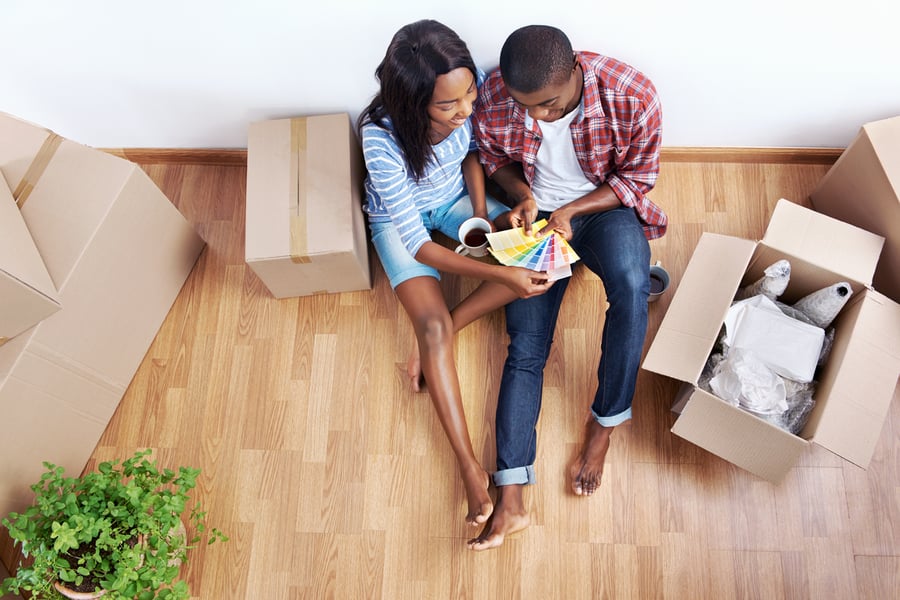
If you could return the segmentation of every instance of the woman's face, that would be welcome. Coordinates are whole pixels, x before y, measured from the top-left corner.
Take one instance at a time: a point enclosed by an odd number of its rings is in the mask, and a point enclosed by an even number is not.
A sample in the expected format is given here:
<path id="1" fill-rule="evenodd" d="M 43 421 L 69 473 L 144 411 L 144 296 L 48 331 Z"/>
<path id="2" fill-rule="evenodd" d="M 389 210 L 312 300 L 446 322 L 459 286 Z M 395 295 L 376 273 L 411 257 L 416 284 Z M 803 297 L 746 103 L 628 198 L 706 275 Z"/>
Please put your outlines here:
<path id="1" fill-rule="evenodd" d="M 442 139 L 464 124 L 472 112 L 477 93 L 476 81 L 473 74 L 468 68 L 460 67 L 436 78 L 433 94 L 427 110 L 431 125 L 432 132 L 437 138 Z"/>

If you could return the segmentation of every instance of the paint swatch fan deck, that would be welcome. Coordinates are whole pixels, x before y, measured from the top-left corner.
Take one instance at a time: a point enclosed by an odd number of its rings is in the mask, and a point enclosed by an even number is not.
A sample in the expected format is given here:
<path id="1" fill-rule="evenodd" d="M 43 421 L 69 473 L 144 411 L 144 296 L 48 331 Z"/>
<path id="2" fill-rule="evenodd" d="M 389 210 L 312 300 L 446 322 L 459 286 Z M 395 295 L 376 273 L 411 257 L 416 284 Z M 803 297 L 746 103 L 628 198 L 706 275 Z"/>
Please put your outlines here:
<path id="1" fill-rule="evenodd" d="M 571 264 L 580 259 L 578 255 L 565 239 L 555 231 L 538 238 L 524 234 L 524 227 L 507 230 L 487 234 L 490 252 L 502 265 L 522 267 L 547 273 L 551 282 L 572 275 Z M 548 224 L 545 218 L 532 224 L 532 231 L 539 231 Z"/>

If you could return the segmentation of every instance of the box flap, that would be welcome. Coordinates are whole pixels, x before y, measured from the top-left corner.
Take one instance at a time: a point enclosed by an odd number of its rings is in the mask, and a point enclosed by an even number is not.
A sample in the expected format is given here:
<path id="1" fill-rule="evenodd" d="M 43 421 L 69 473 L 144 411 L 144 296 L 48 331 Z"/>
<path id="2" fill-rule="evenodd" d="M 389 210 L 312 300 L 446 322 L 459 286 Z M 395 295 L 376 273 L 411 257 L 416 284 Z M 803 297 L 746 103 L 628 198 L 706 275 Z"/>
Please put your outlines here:
<path id="1" fill-rule="evenodd" d="M 870 138 L 872 147 L 877 151 L 877 156 L 885 175 L 893 190 L 896 197 L 900 197 L 900 143 L 897 142 L 900 135 L 900 116 L 894 117 L 868 123 L 862 127 L 862 132 Z"/>
<path id="2" fill-rule="evenodd" d="M 245 258 L 247 262 L 261 258 L 290 256 L 290 237 L 289 226 L 291 211 L 291 199 L 297 195 L 297 183 L 292 184 L 291 146 L 292 142 L 292 122 L 289 118 L 251 123 L 248 132 L 245 240 Z"/>
<path id="3" fill-rule="evenodd" d="M 352 137 L 349 117 L 346 112 L 305 118 L 308 148 L 299 157 L 301 161 L 300 196 L 306 203 L 299 206 L 295 219 L 299 222 L 299 226 L 292 225 L 292 256 L 314 256 L 346 251 L 354 248 L 354 224 L 353 213 L 361 213 L 361 205 L 355 202 L 354 189 L 360 184 L 352 175 L 352 154 L 358 150 Z"/>
<path id="4" fill-rule="evenodd" d="M 1 173 L 0 175 L 0 224 L 2 231 L 0 238 L 0 271 L 4 271 L 38 293 L 56 302 L 58 298 L 57 291 L 22 216 Z"/>
<path id="5" fill-rule="evenodd" d="M 797 462 L 808 445 L 806 441 L 756 417 L 740 408 L 731 405 L 700 389 L 696 389 L 684 407 L 672 429 L 673 433 L 770 482 L 778 483 Z"/>
<path id="6" fill-rule="evenodd" d="M 753 241 L 718 234 L 704 233 L 697 245 L 643 364 L 644 369 L 692 383 L 696 383 L 719 333 L 725 315 L 756 245 Z"/>
<path id="7" fill-rule="evenodd" d="M 762 242 L 765 245 L 816 265 L 821 265 L 844 277 L 870 285 L 876 265 L 884 243 L 884 238 L 857 227 L 819 213 L 781 198 L 777 203 Z"/>
<path id="8" fill-rule="evenodd" d="M 0 174 L 0 307 L 0 343 L 19 334 L 60 309 L 59 296 L 45 265 L 1 172 Z"/>
<path id="9" fill-rule="evenodd" d="M 813 441 L 863 468 L 868 466 L 883 427 L 900 373 L 900 305 L 876 291 L 866 290 L 862 298 L 846 307 L 833 324 L 836 332 L 834 345 L 828 363 L 821 376 L 816 397 L 821 406 L 805 429 L 814 432 Z M 852 335 L 840 335 L 844 331 L 852 331 Z"/>
<path id="10" fill-rule="evenodd" d="M 10 190 L 15 191 L 27 178 L 27 174 L 33 163 L 49 138 L 55 136 L 50 130 L 35 124 L 27 122 L 8 114 L 0 112 L 0 160 L 0 171 L 5 177 Z"/>

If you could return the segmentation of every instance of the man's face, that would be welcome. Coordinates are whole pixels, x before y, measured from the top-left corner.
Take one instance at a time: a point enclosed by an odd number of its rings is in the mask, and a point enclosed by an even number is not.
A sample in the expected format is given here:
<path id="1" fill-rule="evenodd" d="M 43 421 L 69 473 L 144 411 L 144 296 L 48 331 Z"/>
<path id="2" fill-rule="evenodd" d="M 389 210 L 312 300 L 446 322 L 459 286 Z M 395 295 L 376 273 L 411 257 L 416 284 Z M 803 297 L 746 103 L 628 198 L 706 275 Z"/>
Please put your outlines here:
<path id="1" fill-rule="evenodd" d="M 576 62 L 566 76 L 558 78 L 556 82 L 551 83 L 536 91 L 528 93 L 521 92 L 508 87 L 509 93 L 522 107 L 526 109 L 531 117 L 539 121 L 550 122 L 556 121 L 576 108 L 580 100 L 583 83 L 583 78 L 580 65 Z"/>

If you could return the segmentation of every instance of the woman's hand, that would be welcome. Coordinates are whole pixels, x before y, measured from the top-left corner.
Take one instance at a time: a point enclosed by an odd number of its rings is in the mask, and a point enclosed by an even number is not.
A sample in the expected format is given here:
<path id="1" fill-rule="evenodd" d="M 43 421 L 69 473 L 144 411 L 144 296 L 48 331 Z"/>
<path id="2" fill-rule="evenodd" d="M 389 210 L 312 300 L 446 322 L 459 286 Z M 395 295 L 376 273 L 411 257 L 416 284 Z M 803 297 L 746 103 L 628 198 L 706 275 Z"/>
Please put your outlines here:
<path id="1" fill-rule="evenodd" d="M 529 298 L 545 293 L 554 283 L 547 280 L 547 274 L 520 267 L 507 266 L 502 268 L 502 276 L 500 282 L 507 286 L 516 293 L 519 298 Z"/>

